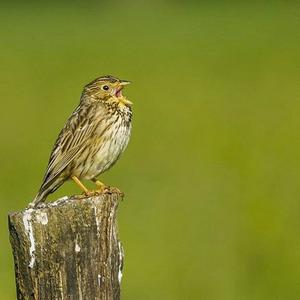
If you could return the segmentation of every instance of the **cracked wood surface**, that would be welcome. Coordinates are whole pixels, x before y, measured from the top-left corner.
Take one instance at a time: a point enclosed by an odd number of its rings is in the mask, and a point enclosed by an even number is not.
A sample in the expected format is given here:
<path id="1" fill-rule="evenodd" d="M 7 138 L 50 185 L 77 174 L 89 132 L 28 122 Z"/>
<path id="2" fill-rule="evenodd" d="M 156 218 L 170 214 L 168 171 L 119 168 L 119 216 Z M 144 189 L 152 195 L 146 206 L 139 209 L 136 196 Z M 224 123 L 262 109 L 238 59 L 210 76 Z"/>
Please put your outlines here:
<path id="1" fill-rule="evenodd" d="M 29 209 L 19 212 L 9 213 L 9 223 L 10 239 L 14 257 L 17 295 L 17 299 L 81 299 L 85 300 L 120 299 L 120 284 L 122 275 L 123 257 L 123 251 L 121 243 L 118 239 L 116 219 L 116 212 L 120 198 L 119 194 L 114 192 L 86 198 L 78 197 L 64 198 L 44 205 L 36 209 Z"/>

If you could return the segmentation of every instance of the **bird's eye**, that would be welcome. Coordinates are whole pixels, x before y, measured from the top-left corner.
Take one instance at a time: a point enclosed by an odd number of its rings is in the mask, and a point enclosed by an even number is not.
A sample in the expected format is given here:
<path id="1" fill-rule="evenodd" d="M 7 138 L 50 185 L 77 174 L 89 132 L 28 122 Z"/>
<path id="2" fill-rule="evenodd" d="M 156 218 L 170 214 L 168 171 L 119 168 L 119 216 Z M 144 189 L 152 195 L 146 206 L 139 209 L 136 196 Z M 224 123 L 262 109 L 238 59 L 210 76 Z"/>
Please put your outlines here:
<path id="1" fill-rule="evenodd" d="M 106 91 L 109 90 L 109 86 L 105 85 L 101 88 Z"/>

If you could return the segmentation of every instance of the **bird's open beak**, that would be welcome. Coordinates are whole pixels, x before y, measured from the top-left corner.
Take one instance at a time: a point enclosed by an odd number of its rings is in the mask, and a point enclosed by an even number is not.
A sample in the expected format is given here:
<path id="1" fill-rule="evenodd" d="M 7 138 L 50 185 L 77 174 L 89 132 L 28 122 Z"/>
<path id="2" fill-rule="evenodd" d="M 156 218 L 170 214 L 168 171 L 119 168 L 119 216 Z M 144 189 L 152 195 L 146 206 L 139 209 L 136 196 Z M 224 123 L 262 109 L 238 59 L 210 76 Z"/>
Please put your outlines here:
<path id="1" fill-rule="evenodd" d="M 117 87 L 118 87 L 116 92 L 115 95 L 118 99 L 119 97 L 119 101 L 124 104 L 131 105 L 132 105 L 132 102 L 128 100 L 124 97 L 123 98 L 122 91 L 123 87 L 131 83 L 130 81 L 124 80 L 120 80 L 122 81 L 118 83 Z"/>

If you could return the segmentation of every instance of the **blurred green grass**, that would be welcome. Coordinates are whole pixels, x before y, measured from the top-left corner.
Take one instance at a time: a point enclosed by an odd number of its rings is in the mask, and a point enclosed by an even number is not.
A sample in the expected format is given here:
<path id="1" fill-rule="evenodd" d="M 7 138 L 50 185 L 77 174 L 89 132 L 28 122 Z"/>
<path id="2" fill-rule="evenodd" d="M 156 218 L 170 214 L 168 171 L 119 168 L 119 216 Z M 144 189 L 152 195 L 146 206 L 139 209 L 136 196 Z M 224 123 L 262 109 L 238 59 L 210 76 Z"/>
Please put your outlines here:
<path id="1" fill-rule="evenodd" d="M 68 116 L 78 103 L 82 86 L 97 76 L 111 74 L 134 81 L 125 93 L 134 103 L 134 127 L 131 142 L 123 157 L 114 168 L 102 177 L 104 182 L 117 186 L 127 194 L 119 210 L 120 235 L 127 253 L 122 288 L 123 299 L 297 299 L 300 292 L 299 277 L 300 273 L 299 162 L 300 141 L 299 136 L 300 14 L 299 5 L 296 1 L 228 2 L 170 2 L 114 1 L 109 4 L 98 2 L 56 2 L 3 4 L 0 13 L 1 51 L 0 93 L 1 99 L 1 185 L 0 236 L 2 243 L 0 255 L 0 283 L 1 299 L 15 299 L 13 264 L 7 230 L 7 212 L 22 209 L 34 196 L 39 186 L 53 142 Z M 51 199 L 79 192 L 72 183 L 66 183 Z"/>

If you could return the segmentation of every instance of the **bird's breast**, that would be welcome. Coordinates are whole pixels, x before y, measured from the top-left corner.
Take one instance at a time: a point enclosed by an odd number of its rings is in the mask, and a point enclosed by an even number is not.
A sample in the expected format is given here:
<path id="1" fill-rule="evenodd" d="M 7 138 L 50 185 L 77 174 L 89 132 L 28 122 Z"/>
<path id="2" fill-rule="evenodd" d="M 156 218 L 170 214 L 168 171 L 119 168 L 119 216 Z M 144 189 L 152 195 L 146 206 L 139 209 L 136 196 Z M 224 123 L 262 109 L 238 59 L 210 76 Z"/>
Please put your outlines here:
<path id="1" fill-rule="evenodd" d="M 92 178 L 100 174 L 112 166 L 118 159 L 121 154 L 125 149 L 128 144 L 130 136 L 131 130 L 131 125 L 130 121 L 125 120 L 121 115 L 115 115 L 109 119 L 111 120 L 106 123 L 102 123 L 97 129 L 95 138 L 93 142 L 95 151 L 92 163 L 91 162 L 90 167 L 85 177 L 88 178 Z"/>

